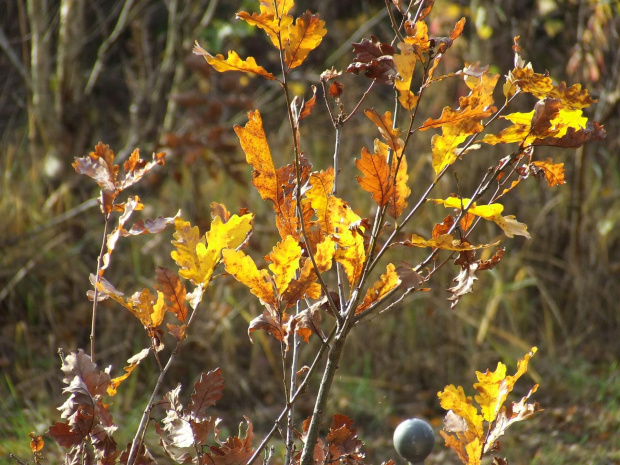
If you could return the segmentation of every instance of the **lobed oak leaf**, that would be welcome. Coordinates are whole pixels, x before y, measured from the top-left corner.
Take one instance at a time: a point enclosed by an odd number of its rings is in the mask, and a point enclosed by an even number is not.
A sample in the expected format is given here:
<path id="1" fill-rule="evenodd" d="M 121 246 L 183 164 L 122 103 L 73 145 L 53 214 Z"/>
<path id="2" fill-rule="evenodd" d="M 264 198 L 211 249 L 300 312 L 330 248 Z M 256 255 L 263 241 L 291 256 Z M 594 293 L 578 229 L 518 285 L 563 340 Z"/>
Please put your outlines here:
<path id="1" fill-rule="evenodd" d="M 207 62 L 218 72 L 236 71 L 240 71 L 261 76 L 269 80 L 277 80 L 274 75 L 258 65 L 253 57 L 249 57 L 244 62 L 234 50 L 228 51 L 228 57 L 225 59 L 223 55 L 219 54 L 214 57 L 201 47 L 196 40 L 193 50 L 194 54 L 203 56 Z"/>
<path id="2" fill-rule="evenodd" d="M 313 264 L 310 259 L 306 259 L 302 266 L 298 278 L 293 279 L 282 296 L 282 300 L 287 307 L 293 306 L 298 301 L 305 297 L 316 299 L 320 297 L 321 287 L 316 282 L 318 278 Z M 314 258 L 318 269 L 321 273 L 330 269 L 332 265 L 332 261 L 336 250 L 334 241 L 331 236 L 326 236 L 322 242 L 317 245 L 314 254 Z"/>
<path id="3" fill-rule="evenodd" d="M 444 200 L 440 199 L 429 199 L 438 204 L 442 204 L 447 208 L 451 207 L 461 210 L 466 209 L 468 213 L 481 217 L 489 221 L 493 221 L 503 230 L 507 237 L 511 238 L 515 235 L 519 235 L 530 238 L 526 225 L 517 221 L 514 215 L 502 216 L 501 214 L 504 208 L 501 204 L 497 203 L 486 205 L 478 205 L 467 198 L 450 197 Z"/>
<path id="4" fill-rule="evenodd" d="M 401 132 L 398 128 L 393 128 L 392 114 L 388 111 L 386 111 L 383 116 L 379 115 L 374 109 L 365 109 L 364 113 L 377 127 L 382 137 L 386 140 L 388 145 L 394 152 L 399 153 L 401 152 L 404 146 L 404 141 L 400 138 Z"/>
<path id="5" fill-rule="evenodd" d="M 247 424 L 247 428 L 244 437 L 229 437 L 223 444 L 218 438 L 216 429 L 216 441 L 221 445 L 217 446 L 211 446 L 208 454 L 207 462 L 213 465 L 247 465 L 249 460 L 253 454 L 252 442 L 254 434 L 253 431 L 253 426 L 248 417 L 244 417 Z"/>
<path id="6" fill-rule="evenodd" d="M 352 289 L 361 276 L 366 258 L 363 235 L 359 232 L 355 230 L 350 230 L 346 224 L 342 226 L 342 232 L 338 231 L 335 235 L 338 247 L 335 254 L 335 258 L 342 266 Z M 354 221 L 347 224 L 350 225 L 356 222 Z"/>
<path id="7" fill-rule="evenodd" d="M 289 69 L 297 67 L 303 63 L 309 53 L 320 45 L 323 37 L 327 32 L 324 26 L 326 21 L 321 20 L 317 14 L 313 14 L 309 11 L 307 11 L 295 20 L 295 24 L 289 27 L 284 49 L 285 53 L 285 63 Z"/>
<path id="8" fill-rule="evenodd" d="M 290 315 L 286 313 L 281 314 L 268 310 L 264 310 L 262 314 L 254 318 L 250 323 L 248 329 L 248 336 L 251 342 L 253 341 L 251 333 L 258 330 L 264 330 L 275 337 L 278 341 L 285 342 L 287 335 L 287 331 L 283 325 L 288 321 Z"/>
<path id="9" fill-rule="evenodd" d="M 359 43 L 353 43 L 354 52 L 356 56 L 352 64 L 347 67 L 346 71 L 358 74 L 362 71 L 369 78 L 374 79 L 378 82 L 384 84 L 391 84 L 397 73 L 394 63 L 393 57 L 395 50 L 392 46 L 386 43 L 381 43 L 377 37 L 371 36 L 370 40 L 365 38 Z"/>
<path id="10" fill-rule="evenodd" d="M 265 31 L 272 43 L 277 49 L 281 49 L 281 44 L 287 39 L 289 26 L 293 23 L 293 17 L 284 13 L 280 15 L 276 14 L 273 5 L 267 5 L 268 2 L 261 2 L 260 13 L 254 13 L 250 14 L 246 12 L 242 11 L 236 14 L 236 17 L 245 21 L 249 24 L 257 27 Z"/>
<path id="11" fill-rule="evenodd" d="M 569 125 L 566 129 L 566 133 L 560 136 L 545 137 L 544 139 L 537 139 L 531 144 L 535 146 L 555 146 L 567 148 L 579 148 L 585 143 L 591 141 L 600 141 L 606 138 L 606 132 L 604 128 L 596 122 L 588 122 L 584 128 L 576 128 Z"/>
<path id="12" fill-rule="evenodd" d="M 372 194 L 372 197 L 380 207 L 385 206 L 391 198 L 394 185 L 390 176 L 390 168 L 387 163 L 387 157 L 381 153 L 371 154 L 364 146 L 361 153 L 361 158 L 355 160 L 355 164 L 364 177 L 357 176 L 356 178 L 362 189 Z"/>
<path id="13" fill-rule="evenodd" d="M 296 239 L 289 235 L 285 239 L 277 244 L 266 258 L 267 260 L 273 262 L 268 266 L 274 277 L 275 285 L 279 295 L 283 294 L 299 268 L 299 263 L 302 251 Z"/>
<path id="14" fill-rule="evenodd" d="M 473 397 L 466 396 L 462 387 L 457 387 L 450 385 L 438 393 L 441 407 L 447 410 L 452 410 L 453 414 L 457 415 L 463 419 L 467 426 L 467 432 L 471 434 L 471 439 L 476 438 L 482 439 L 484 437 L 483 422 L 483 418 L 478 412 L 477 408 L 472 405 Z"/>
<path id="15" fill-rule="evenodd" d="M 77 173 L 86 175 L 94 179 L 103 191 L 115 192 L 119 169 L 119 165 L 114 164 L 115 155 L 112 149 L 107 145 L 100 142 L 95 146 L 95 150 L 86 157 L 80 158 L 76 158 L 72 165 Z"/>
<path id="16" fill-rule="evenodd" d="M 407 199 L 411 193 L 408 183 L 409 178 L 407 161 L 403 153 L 399 156 L 395 156 L 392 160 L 391 172 L 390 173 L 394 184 L 394 188 L 390 193 L 390 198 L 388 204 L 387 212 L 393 219 L 398 219 L 408 205 Z"/>
<path id="17" fill-rule="evenodd" d="M 429 51 L 431 47 L 428 35 L 428 27 L 421 16 L 417 22 L 413 24 L 408 20 L 405 24 L 405 28 L 407 35 L 405 38 L 405 43 L 410 45 L 412 50 L 418 57 L 421 61 L 425 61 L 423 55 Z"/>
<path id="18" fill-rule="evenodd" d="M 253 167 L 252 180 L 253 183 L 264 201 L 268 199 L 278 206 L 281 195 L 277 177 L 271 154 L 262 123 L 262 119 L 259 110 L 248 112 L 248 122 L 244 127 L 234 126 L 235 132 L 239 138 L 243 150 L 246 155 L 246 161 Z"/>
<path id="19" fill-rule="evenodd" d="M 168 269 L 158 266 L 156 270 L 156 277 L 158 284 L 157 290 L 161 291 L 163 293 L 166 304 L 166 311 L 169 311 L 173 313 L 181 323 L 185 322 L 187 317 L 187 307 L 185 306 L 185 302 L 187 291 L 185 287 L 181 282 L 177 275 Z"/>
<path id="20" fill-rule="evenodd" d="M 547 182 L 549 187 L 553 187 L 557 185 L 565 184 L 565 174 L 564 163 L 554 164 L 552 160 L 549 158 L 545 161 L 533 161 L 532 164 L 543 173 L 544 177 Z"/>
<path id="21" fill-rule="evenodd" d="M 374 304 L 379 302 L 386 297 L 401 284 L 400 276 L 396 271 L 396 267 L 391 263 L 387 265 L 386 272 L 382 274 L 379 280 L 375 282 L 371 288 L 369 288 L 361 304 L 355 309 L 355 314 L 359 314 L 366 310 Z"/>
<path id="22" fill-rule="evenodd" d="M 458 158 L 458 154 L 457 150 L 459 145 L 467 139 L 467 134 L 461 133 L 462 134 L 434 135 L 431 139 L 432 167 L 437 176 L 448 166 L 452 165 Z"/>
<path id="23" fill-rule="evenodd" d="M 415 66 L 418 59 L 416 54 L 410 49 L 410 45 L 405 43 L 399 43 L 398 46 L 402 53 L 393 55 L 394 66 L 397 72 L 397 76 L 394 80 L 394 85 L 399 94 L 398 99 L 400 103 L 405 109 L 410 111 L 414 109 L 418 102 L 418 98 L 410 89 Z"/>
<path id="24" fill-rule="evenodd" d="M 486 244 L 474 245 L 459 239 L 455 239 L 453 235 L 449 234 L 441 234 L 428 240 L 427 240 L 422 237 L 412 233 L 412 238 L 398 243 L 406 246 L 426 248 L 428 247 L 437 248 L 444 250 L 461 251 L 465 251 L 482 249 L 492 247 L 498 245 L 500 241 L 490 244 Z"/>
<path id="25" fill-rule="evenodd" d="M 91 359 L 89 355 L 85 354 L 83 350 L 79 349 L 78 351 L 72 352 L 63 359 L 61 369 L 64 373 L 63 382 L 69 386 L 76 378 L 82 381 L 87 390 L 88 394 L 93 397 L 104 395 L 110 382 L 110 376 L 106 373 L 97 370 L 97 365 Z"/>
<path id="26" fill-rule="evenodd" d="M 537 412 L 542 411 L 538 403 L 530 404 L 525 402 L 536 390 L 539 385 L 535 385 L 519 403 L 512 402 L 510 406 L 502 409 L 494 420 L 493 427 L 490 429 L 484 451 L 491 449 L 497 442 L 499 438 L 504 434 L 508 427 L 517 422 L 529 419 Z"/>
<path id="27" fill-rule="evenodd" d="M 329 455 L 333 461 L 339 461 L 345 464 L 350 465 L 361 464 L 364 457 L 365 457 L 364 444 L 357 436 L 357 429 L 352 427 L 353 421 L 345 415 L 335 414 L 333 417 L 333 423 L 325 439 L 329 450 Z"/>
<path id="28" fill-rule="evenodd" d="M 223 252 L 223 261 L 227 272 L 240 282 L 249 288 L 250 292 L 256 296 L 265 305 L 273 309 L 277 308 L 277 300 L 274 292 L 275 285 L 269 273 L 265 270 L 259 270 L 252 258 L 241 251 L 237 251 L 232 249 L 225 249 Z"/>
<path id="29" fill-rule="evenodd" d="M 85 437 L 82 433 L 71 428 L 68 423 L 56 422 L 54 425 L 50 426 L 46 434 L 53 438 L 61 447 L 69 448 L 81 444 Z"/>
<path id="30" fill-rule="evenodd" d="M 202 373 L 199 380 L 194 383 L 194 391 L 191 396 L 192 402 L 187 406 L 193 421 L 202 421 L 207 419 L 205 412 L 206 409 L 214 405 L 217 401 L 223 397 L 224 381 L 220 367 L 206 373 Z"/>

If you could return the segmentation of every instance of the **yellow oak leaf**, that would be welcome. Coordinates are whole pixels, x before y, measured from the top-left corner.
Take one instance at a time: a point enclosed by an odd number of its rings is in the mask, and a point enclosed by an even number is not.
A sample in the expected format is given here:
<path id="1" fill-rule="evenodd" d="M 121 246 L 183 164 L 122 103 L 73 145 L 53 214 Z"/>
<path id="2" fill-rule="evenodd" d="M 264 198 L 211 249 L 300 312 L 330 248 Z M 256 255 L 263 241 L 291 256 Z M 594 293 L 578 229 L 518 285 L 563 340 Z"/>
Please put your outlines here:
<path id="1" fill-rule="evenodd" d="M 272 279 L 266 270 L 259 270 L 252 258 L 241 251 L 237 251 L 232 249 L 225 249 L 223 252 L 223 262 L 228 273 L 232 275 L 235 279 L 249 288 L 250 292 L 260 299 L 261 302 L 269 308 L 276 309 L 277 305 L 276 297 L 274 291 L 274 284 Z"/>
<path id="2" fill-rule="evenodd" d="M 288 36 L 288 31 L 289 27 L 293 22 L 293 17 L 284 13 L 281 17 L 274 13 L 273 4 L 266 8 L 261 2 L 261 12 L 252 14 L 242 11 L 236 14 L 237 18 L 244 20 L 249 24 L 257 27 L 265 31 L 272 43 L 277 49 L 281 49 L 281 44 L 284 44 Z"/>
<path id="3" fill-rule="evenodd" d="M 417 55 L 411 50 L 409 44 L 399 42 L 398 47 L 402 53 L 393 55 L 393 59 L 398 75 L 394 81 L 394 85 L 399 94 L 398 98 L 401 105 L 407 110 L 411 111 L 417 104 L 418 98 L 410 89 L 414 70 L 417 60 Z"/>
<path id="4" fill-rule="evenodd" d="M 458 150 L 458 146 L 468 138 L 467 134 L 463 133 L 464 134 L 434 135 L 431 139 L 432 167 L 436 174 L 440 173 L 448 166 L 452 165 L 457 159 L 459 154 Z"/>
<path id="5" fill-rule="evenodd" d="M 468 213 L 481 217 L 489 221 L 495 222 L 504 232 L 507 237 L 511 238 L 515 235 L 520 235 L 529 239 L 530 235 L 527 231 L 527 225 L 516 221 L 515 215 L 501 216 L 504 208 L 501 204 L 497 203 L 486 205 L 478 205 L 474 202 L 467 210 Z M 471 199 L 454 197 L 450 197 L 444 200 L 442 199 L 429 199 L 438 204 L 442 204 L 447 208 L 453 208 L 460 209 L 467 208 Z"/>
<path id="6" fill-rule="evenodd" d="M 482 439 L 484 437 L 483 422 L 483 418 L 478 412 L 477 408 L 472 405 L 472 398 L 465 395 L 463 388 L 459 386 L 449 385 L 442 391 L 438 393 L 441 407 L 446 410 L 451 410 L 465 421 L 468 430 L 472 433 L 474 437 Z"/>
<path id="7" fill-rule="evenodd" d="M 249 57 L 244 62 L 234 50 L 229 51 L 227 58 L 220 54 L 213 56 L 201 47 L 196 40 L 193 50 L 193 53 L 204 57 L 207 62 L 218 72 L 239 71 L 259 75 L 269 80 L 276 80 L 275 76 L 267 71 L 263 67 L 258 65 L 253 57 Z"/>
<path id="8" fill-rule="evenodd" d="M 266 259 L 273 262 L 268 266 L 273 275 L 277 291 L 281 295 L 285 292 L 289 284 L 295 275 L 295 273 L 299 268 L 299 261 L 301 257 L 301 248 L 295 238 L 290 235 L 276 245 Z"/>
<path id="9" fill-rule="evenodd" d="M 347 277 L 349 283 L 352 289 L 359 279 L 363 270 L 366 256 L 365 254 L 364 239 L 362 234 L 355 230 L 346 229 L 336 234 L 337 242 L 339 246 L 335 254 L 335 259 L 342 265 Z"/>
<path id="10" fill-rule="evenodd" d="M 355 312 L 357 314 L 361 313 L 367 309 L 373 304 L 381 300 L 400 284 L 401 280 L 394 265 L 390 263 L 387 266 L 386 272 L 382 274 L 380 278 L 367 292 L 362 303 L 357 308 Z"/>
<path id="11" fill-rule="evenodd" d="M 324 26 L 326 22 L 318 18 L 320 17 L 307 11 L 297 18 L 294 25 L 288 28 L 288 35 L 286 39 L 285 52 L 285 62 L 289 69 L 295 68 L 302 64 L 310 52 L 318 47 L 327 31 Z"/>
<path id="12" fill-rule="evenodd" d="M 400 243 L 407 246 L 420 247 L 424 248 L 429 247 L 438 248 L 444 250 L 462 251 L 471 250 L 475 250 L 493 247 L 499 244 L 499 241 L 492 244 L 487 244 L 473 245 L 455 238 L 450 234 L 441 234 L 434 238 L 427 240 L 420 236 L 413 234 L 410 239 Z"/>
<path id="13" fill-rule="evenodd" d="M 292 280 L 284 293 L 282 299 L 286 304 L 287 307 L 294 305 L 299 300 L 305 297 L 316 299 L 320 297 L 321 288 L 317 282 L 317 277 L 314 266 L 309 258 L 304 261 L 298 278 Z M 331 236 L 326 236 L 324 240 L 318 244 L 314 253 L 315 262 L 320 273 L 330 270 L 335 252 L 335 242 Z"/>

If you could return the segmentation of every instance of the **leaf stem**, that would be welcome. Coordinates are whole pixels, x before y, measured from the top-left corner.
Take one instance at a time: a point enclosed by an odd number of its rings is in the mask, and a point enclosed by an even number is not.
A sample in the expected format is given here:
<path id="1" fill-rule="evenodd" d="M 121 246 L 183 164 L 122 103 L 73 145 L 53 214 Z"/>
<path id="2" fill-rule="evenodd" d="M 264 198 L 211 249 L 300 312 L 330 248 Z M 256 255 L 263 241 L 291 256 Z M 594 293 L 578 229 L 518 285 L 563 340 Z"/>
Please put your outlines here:
<path id="1" fill-rule="evenodd" d="M 156 398 L 163 383 L 164 378 L 174 361 L 180 350 L 183 339 L 176 342 L 177 343 L 166 364 L 160 373 L 152 393 L 142 415 L 139 425 L 131 445 L 130 451 L 127 460 L 127 465 L 134 465 L 137 459 L 138 450 L 142 446 L 147 425 L 149 420 L 149 416 Z M 185 334 L 187 334 L 198 312 L 196 307 L 192 312 L 187 322 L 185 329 Z M 201 302 L 204 295 L 204 288 L 203 286 L 200 299 L 197 300 Z"/>
<path id="2" fill-rule="evenodd" d="M 93 304 L 90 339 L 90 356 L 93 363 L 95 362 L 95 348 L 96 326 L 96 322 L 98 302 L 98 285 L 100 281 L 100 274 L 104 252 L 107 241 L 107 231 L 111 214 L 108 213 L 103 216 L 105 216 L 103 236 L 100 252 L 97 261 L 97 268 L 95 288 L 93 299 Z M 102 208 L 103 206 L 103 197 L 102 199 Z"/>

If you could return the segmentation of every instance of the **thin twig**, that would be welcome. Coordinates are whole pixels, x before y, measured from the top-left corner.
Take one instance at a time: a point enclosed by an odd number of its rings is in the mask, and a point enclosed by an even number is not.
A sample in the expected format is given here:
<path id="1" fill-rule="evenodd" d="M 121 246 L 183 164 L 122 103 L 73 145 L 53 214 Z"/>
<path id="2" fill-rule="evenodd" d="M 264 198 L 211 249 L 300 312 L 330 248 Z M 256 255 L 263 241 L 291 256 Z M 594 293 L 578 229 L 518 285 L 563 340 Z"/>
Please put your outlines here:
<path id="1" fill-rule="evenodd" d="M 98 300 L 98 286 L 101 277 L 100 275 L 103 258 L 107 240 L 107 230 L 109 225 L 110 213 L 106 213 L 105 218 L 103 236 L 100 252 L 97 261 L 97 269 L 94 287 L 95 287 L 93 299 L 93 304 L 90 339 L 90 352 L 91 360 L 94 364 L 95 358 L 95 345 L 96 323 Z"/>

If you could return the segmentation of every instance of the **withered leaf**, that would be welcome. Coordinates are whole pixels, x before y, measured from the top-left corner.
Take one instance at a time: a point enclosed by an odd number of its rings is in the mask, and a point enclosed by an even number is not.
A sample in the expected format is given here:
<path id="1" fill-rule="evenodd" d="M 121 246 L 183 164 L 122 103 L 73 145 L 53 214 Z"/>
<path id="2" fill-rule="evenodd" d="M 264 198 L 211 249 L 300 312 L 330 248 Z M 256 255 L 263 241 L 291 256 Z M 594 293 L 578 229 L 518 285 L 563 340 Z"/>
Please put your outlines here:
<path id="1" fill-rule="evenodd" d="M 205 414 L 206 409 L 214 405 L 223 396 L 222 392 L 224 388 L 224 380 L 219 367 L 206 373 L 202 373 L 200 379 L 194 383 L 194 391 L 191 397 L 192 401 L 189 405 L 188 408 L 192 415 L 192 419 L 201 421 L 207 418 Z"/>
<path id="2" fill-rule="evenodd" d="M 178 276 L 170 270 L 162 267 L 157 267 L 156 272 L 156 278 L 158 283 L 157 290 L 162 292 L 167 305 L 165 310 L 172 312 L 182 324 L 185 322 L 187 317 L 187 307 L 185 306 L 185 302 L 187 291 L 185 287 L 181 282 Z"/>
<path id="3" fill-rule="evenodd" d="M 358 74 L 362 71 L 369 78 L 374 79 L 383 84 L 391 84 L 397 73 L 394 63 L 393 56 L 396 50 L 391 45 L 380 42 L 376 36 L 371 36 L 371 39 L 364 39 L 358 43 L 353 43 L 355 58 L 352 64 L 348 66 L 346 71 Z"/>

